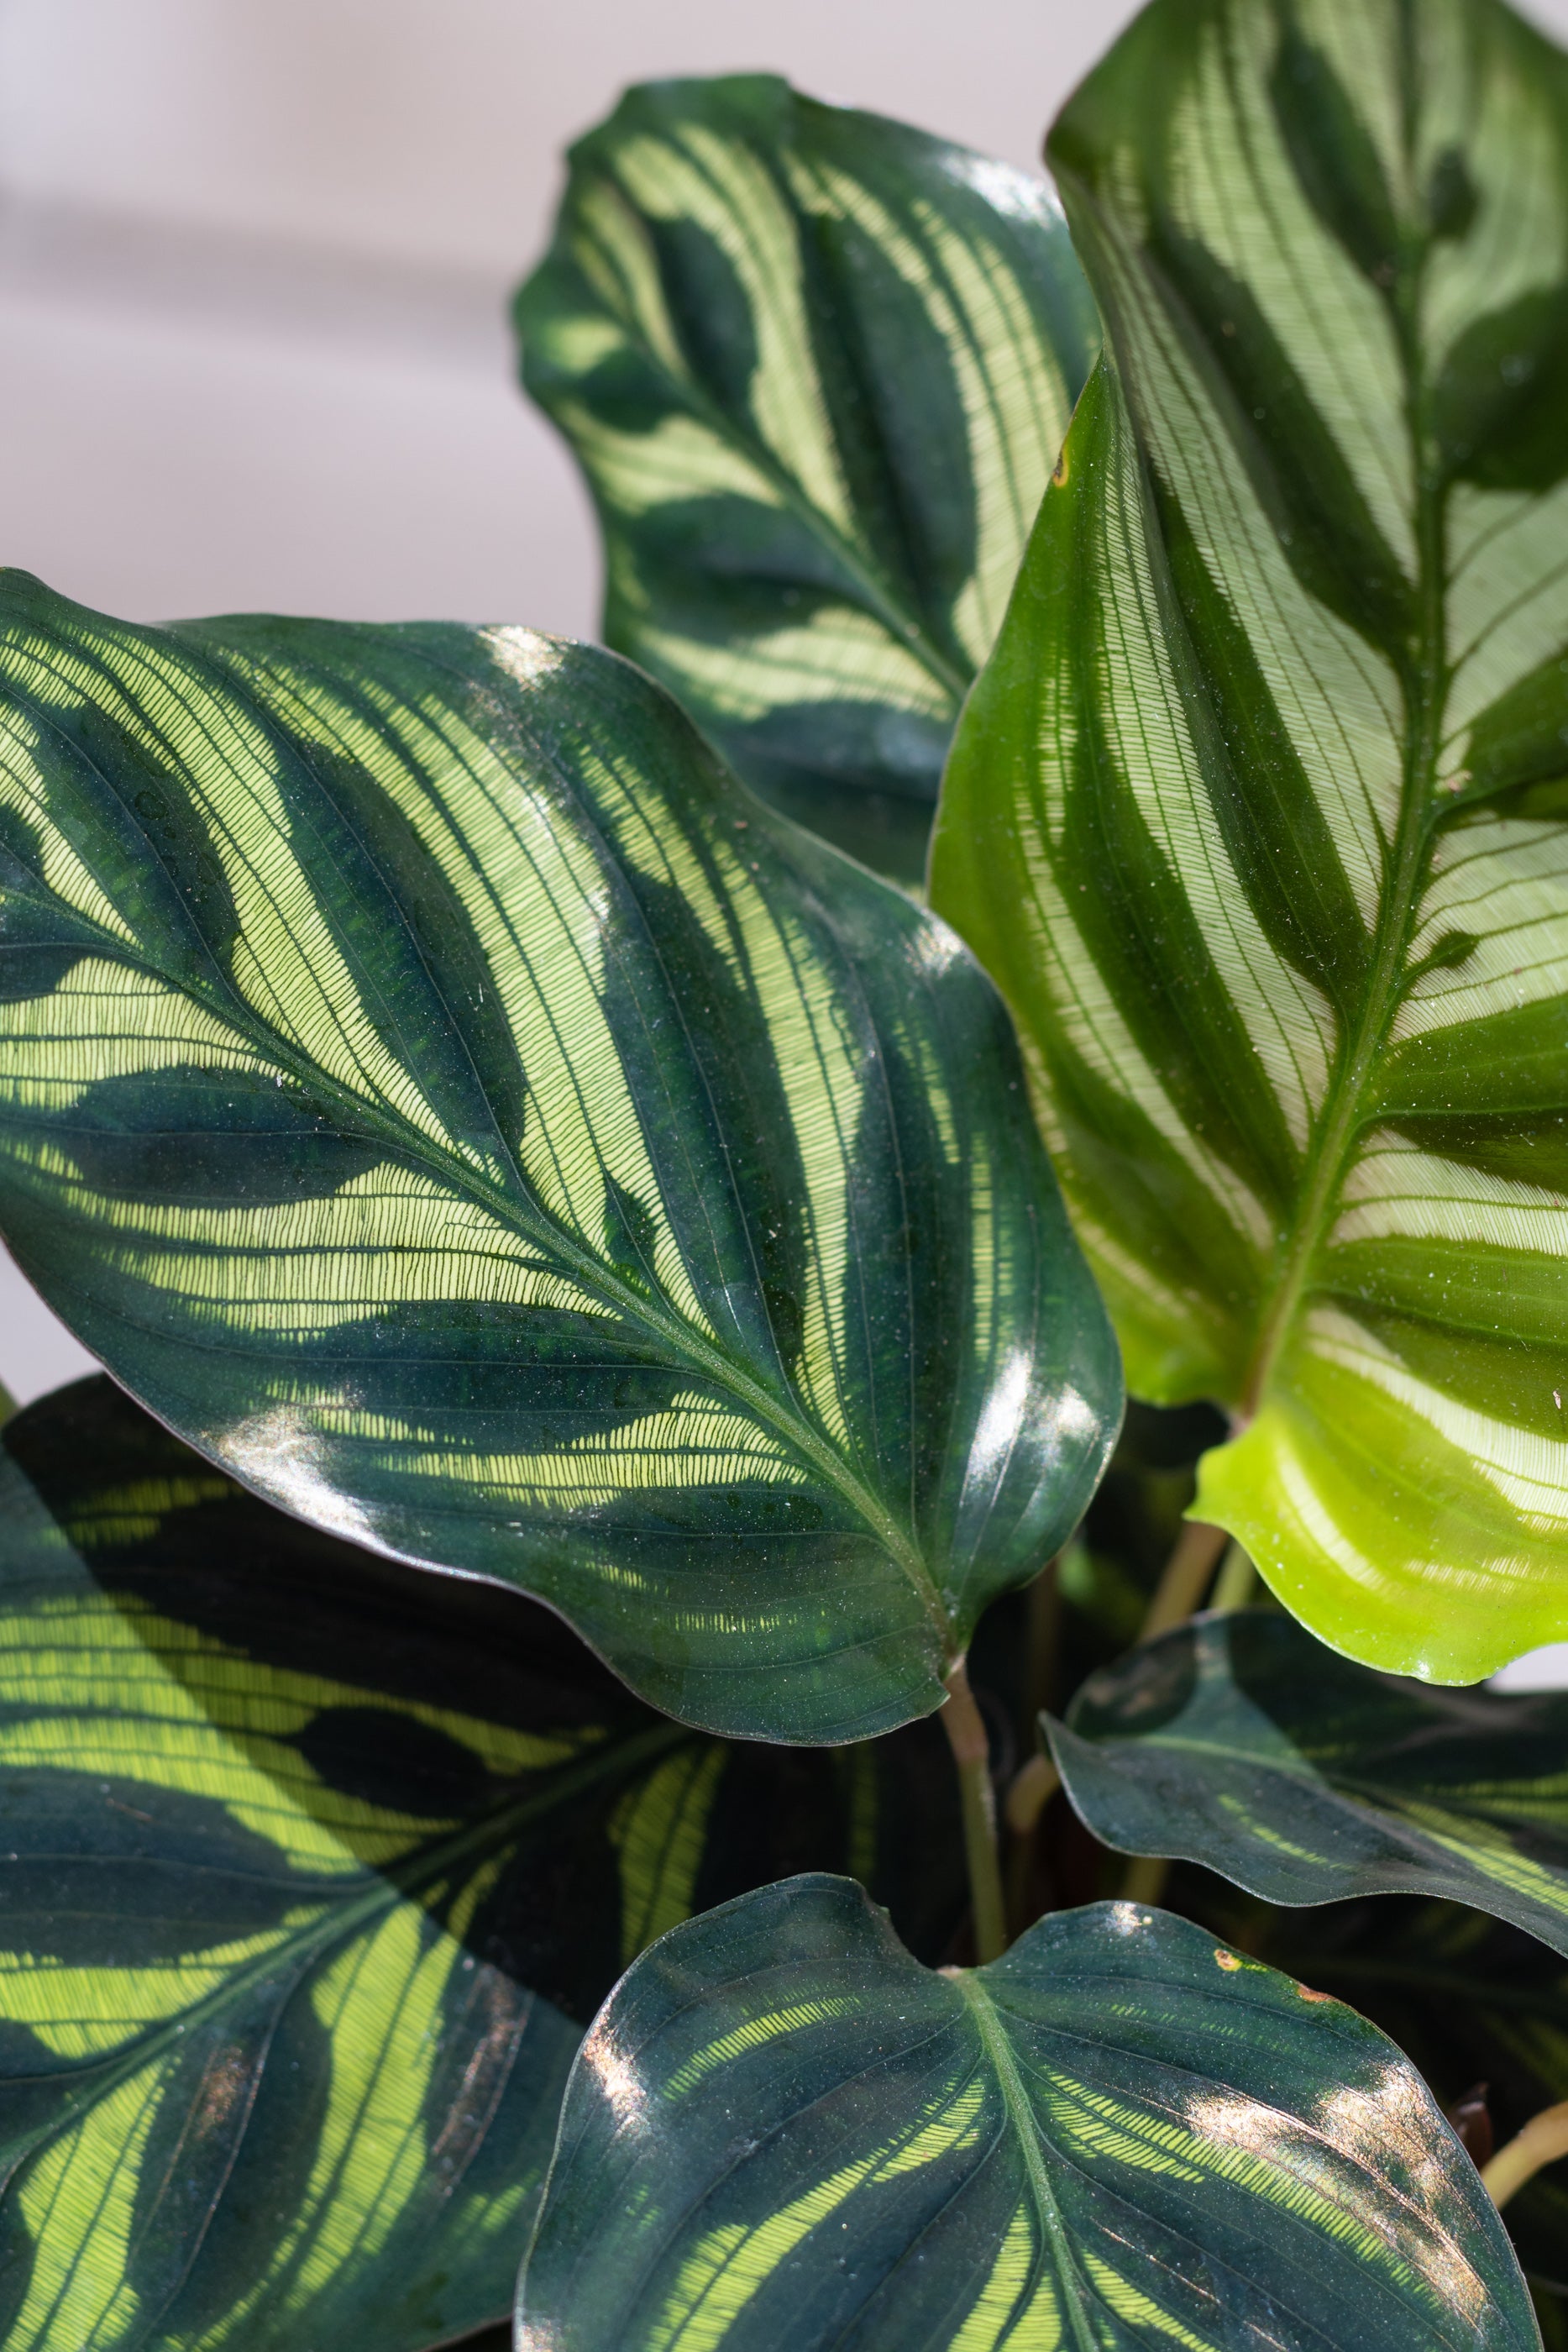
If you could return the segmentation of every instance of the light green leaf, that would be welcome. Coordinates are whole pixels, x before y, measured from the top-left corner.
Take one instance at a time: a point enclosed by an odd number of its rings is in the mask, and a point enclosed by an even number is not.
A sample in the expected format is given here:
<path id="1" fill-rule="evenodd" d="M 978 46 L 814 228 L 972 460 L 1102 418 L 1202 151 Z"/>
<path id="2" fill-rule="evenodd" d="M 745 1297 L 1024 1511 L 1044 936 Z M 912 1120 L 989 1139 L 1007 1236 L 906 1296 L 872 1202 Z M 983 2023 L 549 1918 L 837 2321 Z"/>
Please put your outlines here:
<path id="1" fill-rule="evenodd" d="M 157 632 L 101 620 L 13 573 L 0 593 L 0 1221 L 26 1273 L 99 1357 L 169 1424 L 274 1502 L 391 1554 L 519 1584 L 555 1604 L 642 1696 L 705 1728 L 811 1742 L 861 1738 L 931 1709 L 986 1602 L 1030 1578 L 1072 1527 L 1102 1468 L 1121 1406 L 1115 1349 L 1032 1129 L 1008 1020 L 988 982 L 946 928 L 744 793 L 662 692 L 612 656 L 517 631 L 234 620 Z"/>
<path id="2" fill-rule="evenodd" d="M 1045 1127 L 1124 1345 L 1134 1391 L 1162 1401 L 1212 1395 L 1240 1416 L 1238 1438 L 1205 1460 L 1195 1512 L 1236 1534 L 1286 1603 L 1327 1641 L 1375 1664 L 1463 1682 L 1568 1628 L 1568 61 L 1494 0 L 1155 0 L 1064 111 L 1049 148 L 1108 326 L 1109 355 L 1082 399 L 998 646 L 956 740 L 933 865 L 933 898 L 993 969 L 1027 1033 Z"/>
<path id="3" fill-rule="evenodd" d="M 1099 338 L 1093 308 L 1053 198 L 1038 180 L 900 124 L 805 99 L 771 75 L 653 83 L 627 92 L 613 115 L 577 144 L 554 243 L 516 304 L 525 383 L 570 439 L 595 498 L 606 541 L 605 638 L 667 684 L 757 789 L 869 863 L 918 880 L 943 759 L 962 695 L 994 639 L 1028 533 Z"/>
<path id="4" fill-rule="evenodd" d="M 1330 1653 L 1288 1617 L 1269 1609 L 1198 1619 L 1095 1674 L 1077 1693 L 1064 1724 L 1051 1724 L 1051 1743 L 1073 1806 L 1101 1842 L 1128 1853 L 1177 1856 L 1199 1862 L 1274 1904 L 1317 1904 L 1364 1894 L 1409 1892 L 1452 1897 L 1507 1919 L 1568 1954 L 1568 1695 L 1443 1694 L 1375 1675 Z"/>
<path id="5" fill-rule="evenodd" d="M 651 1716 L 543 1608 L 485 1586 L 438 1584 L 286 1518 L 232 1484 L 99 1378 L 57 1393 L 10 1422 L 0 1442 L 0 2329 L 7 2352 L 417 2351 L 506 2312 L 580 2027 L 642 1944 L 689 1913 L 812 1854 L 861 1866 L 936 1951 L 951 1927 L 962 1863 L 943 1742 L 934 1726 L 840 1757 L 716 1742 Z"/>
<path id="6" fill-rule="evenodd" d="M 1527 2297 L 1498 2214 L 1412 2067 L 1356 2013 L 1228 1950 L 1191 1923 L 1124 1904 L 1047 1916 L 1002 1959 L 975 1972 L 921 1969 L 856 1887 L 818 1876 L 764 1890 L 674 1931 L 637 1962 L 597 2018 L 574 2067 L 536 2235 L 518 2285 L 518 2352 L 820 2352 L 852 2344 L 871 2352 L 1136 2352 L 1169 2343 L 1194 2352 L 1433 2352 L 1536 2346 Z"/>

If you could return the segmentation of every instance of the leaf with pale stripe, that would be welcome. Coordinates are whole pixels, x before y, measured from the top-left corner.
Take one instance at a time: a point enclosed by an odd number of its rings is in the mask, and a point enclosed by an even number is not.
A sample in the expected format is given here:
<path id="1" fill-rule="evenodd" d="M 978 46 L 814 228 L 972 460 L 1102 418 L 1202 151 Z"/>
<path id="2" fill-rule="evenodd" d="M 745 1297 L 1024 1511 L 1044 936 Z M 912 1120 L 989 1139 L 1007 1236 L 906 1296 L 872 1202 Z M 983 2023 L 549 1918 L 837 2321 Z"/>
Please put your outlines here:
<path id="1" fill-rule="evenodd" d="M 1102 1670 L 1081 1687 L 1064 1722 L 1050 1725 L 1052 1749 L 1074 1808 L 1102 1843 L 1126 1852 L 1197 1860 L 1273 1904 L 1312 1905 L 1364 1894 L 1406 1892 L 1452 1897 L 1512 1922 L 1568 1954 L 1568 1696 L 1439 1692 L 1375 1674 L 1329 1652 L 1288 1616 L 1269 1610 L 1202 1617 Z"/>
<path id="2" fill-rule="evenodd" d="M 917 880 L 946 743 L 965 689 L 992 645 L 1034 515 L 1099 339 L 1097 319 L 1054 199 L 1039 180 L 894 121 L 810 100 L 773 76 L 749 75 L 638 87 L 572 150 L 569 184 L 550 252 L 520 292 L 516 308 L 525 383 L 570 440 L 596 500 L 606 546 L 605 638 L 667 684 L 756 788 L 856 855 L 904 880 Z"/>
<path id="3" fill-rule="evenodd" d="M 413 2352 L 506 2312 L 580 2028 L 635 1952 L 701 1903 L 725 1899 L 810 1855 L 858 1868 L 892 1895 L 924 1947 L 939 1952 L 961 1903 L 962 1870 L 945 1740 L 933 1725 L 840 1756 L 720 1743 L 650 1715 L 544 1609 L 491 1587 L 440 1585 L 285 1517 L 234 1485 L 100 1379 L 58 1392 L 11 1422 L 0 1442 L 0 2334 L 9 2352 L 288 2352 L 361 2344 Z"/>
<path id="4" fill-rule="evenodd" d="M 643 1696 L 709 1729 L 813 1742 L 861 1738 L 933 1708 L 983 1606 L 1032 1575 L 1080 1515 L 1113 1438 L 1121 1397 L 1114 1346 L 1032 1129 L 1009 1025 L 990 985 L 946 927 L 744 793 L 662 691 L 616 657 L 520 630 L 235 620 L 148 631 L 88 614 L 15 573 L 0 594 L 0 1220 L 25 1271 L 97 1355 L 169 1424 L 274 1502 L 393 1555 L 519 1584 L 557 1606 Z"/>
<path id="5" fill-rule="evenodd" d="M 1199 2352 L 1422 2352 L 1536 2346 L 1526 2294 L 1498 2214 L 1412 2067 L 1356 2013 L 1227 1949 L 1190 1922 L 1121 1903 L 1047 1916 L 999 1960 L 974 1972 L 923 1970 L 855 1886 L 819 1876 L 761 1891 L 672 1932 L 637 1962 L 599 2015 L 575 2063 L 536 2234 L 519 2282 L 517 2352 L 824 2352 L 851 2344 L 868 2352 L 1128 2352 L 1171 2343 Z"/>
<path id="6" fill-rule="evenodd" d="M 1279 1916 L 1261 1934 L 1264 1958 L 1275 1948 L 1320 1984 L 1363 2007 L 1417 2064 L 1441 2103 L 1450 2106 L 1481 2085 L 1497 2147 L 1544 2108 L 1568 2100 L 1568 1969 L 1560 1956 L 1513 1928 L 1446 1903 L 1385 1900 Z M 1558 2295 L 1568 2294 L 1568 2162 L 1560 2159 L 1545 2168 L 1508 2201 L 1505 2221 L 1526 2275 Z"/>
<path id="7" fill-rule="evenodd" d="M 1208 1394 L 1237 1412 L 1241 1433 L 1205 1461 L 1195 1510 L 1239 1536 L 1281 1598 L 1323 1638 L 1376 1665 L 1461 1682 L 1568 1628 L 1568 60 L 1493 0 L 1155 0 L 1067 107 L 1049 148 L 1108 327 L 1108 354 L 1080 406 L 995 656 L 959 730 L 933 862 L 933 899 L 988 961 L 1027 1031 L 1043 1120 L 1141 1394 L 1167 1401 Z"/>

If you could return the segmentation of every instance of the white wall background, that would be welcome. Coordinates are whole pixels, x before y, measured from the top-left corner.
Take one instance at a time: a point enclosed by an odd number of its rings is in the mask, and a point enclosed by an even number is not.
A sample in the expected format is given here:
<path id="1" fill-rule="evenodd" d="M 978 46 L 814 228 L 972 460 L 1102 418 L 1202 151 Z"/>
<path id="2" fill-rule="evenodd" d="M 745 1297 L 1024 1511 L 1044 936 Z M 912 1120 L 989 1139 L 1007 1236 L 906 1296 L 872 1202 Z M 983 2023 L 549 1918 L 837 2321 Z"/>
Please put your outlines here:
<path id="1" fill-rule="evenodd" d="M 661 74 L 773 68 L 819 96 L 870 106 L 1031 166 L 1054 109 L 1134 9 L 1131 0 L 0 0 L 0 561 L 28 567 L 79 600 L 139 619 L 252 608 L 349 616 L 507 619 L 591 635 L 598 588 L 590 517 L 561 449 L 513 389 L 503 309 L 507 290 L 545 243 L 565 142 L 605 111 L 625 82 Z M 22 1402 L 89 1367 L 89 1360 L 0 1254 L 0 1381 Z M 1568 36 L 1568 0 L 1537 0 L 1537 18 Z"/>

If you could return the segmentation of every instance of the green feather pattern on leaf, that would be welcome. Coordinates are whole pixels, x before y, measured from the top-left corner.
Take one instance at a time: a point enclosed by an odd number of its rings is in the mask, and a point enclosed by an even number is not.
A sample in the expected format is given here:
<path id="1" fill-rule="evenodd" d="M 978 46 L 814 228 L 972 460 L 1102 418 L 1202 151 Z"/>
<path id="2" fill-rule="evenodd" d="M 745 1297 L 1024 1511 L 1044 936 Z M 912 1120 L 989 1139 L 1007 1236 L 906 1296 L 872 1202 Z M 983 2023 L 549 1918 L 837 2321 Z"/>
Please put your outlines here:
<path id="1" fill-rule="evenodd" d="M 1121 1409 L 1116 1350 L 1035 1134 L 1004 1009 L 946 928 L 745 793 L 660 690 L 615 656 L 516 630 L 236 620 L 146 631 L 90 615 L 14 573 L 0 591 L 0 1224 L 29 1277 L 115 1374 L 179 1433 L 282 1507 L 411 1561 L 516 1583 L 550 1601 L 646 1699 L 709 1730 L 812 1743 L 861 1738 L 931 1710 L 985 1603 L 1030 1577 L 1070 1530 L 1098 1478 Z"/>
<path id="2" fill-rule="evenodd" d="M 651 1715 L 545 1609 L 486 1586 L 439 1584 L 282 1517 L 193 1454 L 101 1379 L 29 1407 L 0 1438 L 0 2334 L 9 2352 L 290 2352 L 367 2342 L 382 2352 L 421 2352 L 505 2311 L 580 2032 L 627 1960 L 674 1921 L 813 1857 L 863 1868 L 924 1949 L 940 1952 L 963 1906 L 955 1801 L 942 1735 L 928 1724 L 841 1756 L 721 1743 Z"/>
<path id="3" fill-rule="evenodd" d="M 933 856 L 932 897 L 996 972 L 1026 1032 L 1042 1118 L 1140 1394 L 1167 1402 L 1207 1394 L 1239 1415 L 1237 1439 L 1205 1461 L 1196 1510 L 1238 1536 L 1282 1600 L 1324 1639 L 1375 1665 L 1467 1682 L 1568 1628 L 1568 408 L 1560 395 L 1568 293 L 1568 60 L 1494 0 L 1155 0 L 1070 103 L 1049 142 L 1067 210 L 1108 322 L 1107 355 L 1081 403 L 997 649 L 957 737 Z"/>
<path id="4" fill-rule="evenodd" d="M 945 751 L 964 691 L 992 645 L 1030 528 L 1099 337 L 1094 310 L 1053 197 L 1037 179 L 895 122 L 808 100 L 772 76 L 748 75 L 639 87 L 576 146 L 554 243 L 515 306 L 525 383 L 570 439 L 592 490 L 606 541 L 605 639 L 664 681 L 759 792 L 867 862 L 906 881 L 918 880 Z"/>
<path id="5" fill-rule="evenodd" d="M 933 1973 L 915 1963 L 860 1891 L 841 1880 L 810 1876 L 761 1891 L 672 1932 L 636 1963 L 596 2021 L 575 2065 L 538 2228 L 519 2284 L 517 2345 L 530 2352 L 817 2352 L 853 2343 L 871 2352 L 1136 2352 L 1171 2343 L 1199 2352 L 1523 2352 L 1537 2342 L 1524 2287 L 1498 2213 L 1412 2066 L 1354 2011 L 1227 1948 L 1193 1924 L 1125 1903 L 1050 1916 L 986 1969 Z"/>
<path id="6" fill-rule="evenodd" d="M 1374 1674 L 1333 1654 L 1282 1612 L 1246 1611 L 1196 1620 L 1090 1677 L 1050 1737 L 1071 1802 L 1097 1837 L 1115 1849 L 1196 1860 L 1276 1905 L 1317 1904 L 1369 1893 L 1422 1893 L 1466 1902 L 1511 1922 L 1568 1954 L 1568 1696 L 1437 1692 Z"/>

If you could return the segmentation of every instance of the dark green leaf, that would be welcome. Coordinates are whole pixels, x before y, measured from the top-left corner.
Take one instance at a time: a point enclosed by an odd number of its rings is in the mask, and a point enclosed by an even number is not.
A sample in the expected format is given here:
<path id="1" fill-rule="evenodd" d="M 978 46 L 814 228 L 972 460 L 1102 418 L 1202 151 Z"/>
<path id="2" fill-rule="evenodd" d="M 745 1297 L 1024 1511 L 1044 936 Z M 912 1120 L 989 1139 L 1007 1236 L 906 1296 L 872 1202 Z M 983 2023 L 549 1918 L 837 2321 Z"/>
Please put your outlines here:
<path id="1" fill-rule="evenodd" d="M 1482 2084 L 1496 2146 L 1500 2147 L 1543 2108 L 1568 2099 L 1568 1973 L 1561 1958 L 1513 1928 L 1444 1904 L 1384 1900 L 1286 1916 L 1262 1942 L 1266 1955 L 1276 1944 L 1320 1983 L 1366 2011 L 1414 2058 L 1440 2100 L 1448 2105 Z M 1525 2271 L 1546 2289 L 1568 2295 L 1568 2161 L 1548 2167 L 1509 2200 L 1504 2218 Z"/>
<path id="2" fill-rule="evenodd" d="M 722 1744 L 649 1715 L 545 1609 L 482 1585 L 437 1585 L 285 1517 L 246 1495 L 99 1379 L 62 1391 L 17 1416 L 0 1437 L 0 2336 L 9 2352 L 186 2352 L 196 2345 L 250 2352 L 415 2351 L 505 2311 L 580 2026 L 637 1950 L 690 1911 L 810 1860 L 855 1869 L 883 1887 L 924 1948 L 940 1953 L 963 1898 L 950 1764 L 935 1725 L 838 1755 Z"/>
<path id="3" fill-rule="evenodd" d="M 1037 180 L 896 123 L 809 100 L 769 75 L 635 88 L 576 148 L 554 245 L 517 300 L 525 383 L 568 436 L 587 475 L 606 535 L 606 639 L 664 681 L 760 792 L 872 864 L 917 880 L 946 743 L 965 688 L 991 646 L 1027 536 L 1099 336 L 1094 311 L 1053 198 Z"/>
<path id="4" fill-rule="evenodd" d="M 0 594 L 0 797 L 21 847 L 0 900 L 0 964 L 20 940 L 25 979 L 0 1014 L 0 1220 L 26 1273 L 99 1357 L 167 1423 L 271 1501 L 396 1556 L 518 1584 L 551 1601 L 644 1697 L 706 1728 L 811 1742 L 859 1738 L 929 1709 L 986 1602 L 1030 1577 L 1073 1525 L 1105 1459 L 1121 1403 L 1116 1351 L 1032 1128 L 1008 1020 L 989 984 L 945 927 L 746 794 L 661 691 L 613 656 L 518 631 L 242 620 L 148 631 L 99 619 L 13 573 Z"/>
<path id="5" fill-rule="evenodd" d="M 1236 1436 L 1206 1458 L 1195 1509 L 1238 1536 L 1284 1602 L 1339 1649 L 1388 1669 L 1465 1683 L 1568 1629 L 1568 59 L 1494 0 L 1154 0 L 1067 107 L 1049 142 L 1066 206 L 1107 321 L 1107 354 L 1080 404 L 996 651 L 958 729 L 933 852 L 932 897 L 998 976 L 1025 1031 L 1044 1128 L 1124 1343 L 1134 1392 L 1167 1402 L 1207 1395 L 1236 1412 Z"/>
<path id="6" fill-rule="evenodd" d="M 1001 2346 L 1116 2352 L 1175 2344 L 1208 2352 L 1408 2352 L 1536 2345 L 1527 2297 L 1497 2213 L 1411 2066 L 1356 2013 L 1228 1950 L 1190 1923 L 1123 1904 L 1051 1916 L 986 1969 L 932 1974 L 915 1964 L 858 1889 L 834 1879 L 797 1878 L 676 1929 L 635 1965 L 596 2021 L 574 2069 L 537 2232 L 519 2287 L 519 2352 L 817 2352 L 852 2345 L 867 2352 L 998 2352 Z"/>
<path id="7" fill-rule="evenodd" d="M 1171 1855 L 1199 1862 L 1274 1904 L 1312 1905 L 1363 1894 L 1406 1892 L 1448 1896 L 1511 1921 L 1568 1954 L 1568 1696 L 1441 1693 L 1372 1673 L 1329 1652 L 1286 1615 L 1268 1610 L 1197 1619 L 1092 1676 L 1075 1697 L 1065 1725 L 1051 1724 L 1051 1745 L 1073 1805 L 1101 1842 L 1128 1853 Z"/>

